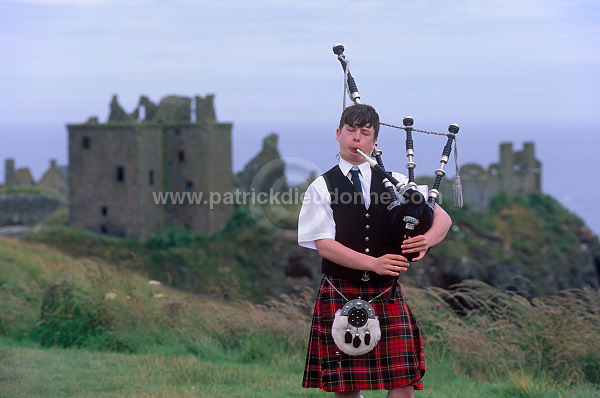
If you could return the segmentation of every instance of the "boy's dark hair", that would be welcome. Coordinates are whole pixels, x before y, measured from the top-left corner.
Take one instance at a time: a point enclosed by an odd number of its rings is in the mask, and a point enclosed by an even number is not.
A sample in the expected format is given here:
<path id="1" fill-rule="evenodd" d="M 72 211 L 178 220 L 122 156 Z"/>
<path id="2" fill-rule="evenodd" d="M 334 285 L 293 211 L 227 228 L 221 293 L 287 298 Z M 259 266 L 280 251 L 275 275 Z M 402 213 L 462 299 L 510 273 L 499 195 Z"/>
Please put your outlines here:
<path id="1" fill-rule="evenodd" d="M 354 127 L 374 127 L 374 138 L 377 139 L 380 127 L 379 116 L 375 109 L 372 106 L 364 104 L 355 104 L 344 109 L 340 119 L 339 129 L 341 130 L 345 124 Z"/>

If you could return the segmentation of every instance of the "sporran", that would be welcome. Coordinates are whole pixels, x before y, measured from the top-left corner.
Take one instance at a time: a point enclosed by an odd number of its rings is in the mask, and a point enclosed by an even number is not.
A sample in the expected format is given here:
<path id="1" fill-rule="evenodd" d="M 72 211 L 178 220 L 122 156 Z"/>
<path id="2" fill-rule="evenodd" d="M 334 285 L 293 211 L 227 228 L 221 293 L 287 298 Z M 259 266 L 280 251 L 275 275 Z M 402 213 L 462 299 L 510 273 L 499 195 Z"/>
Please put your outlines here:
<path id="1" fill-rule="evenodd" d="M 346 354 L 352 356 L 356 356 L 365 354 L 371 351 L 377 345 L 381 338 L 381 333 L 380 324 L 373 308 L 370 303 L 380 297 L 391 289 L 391 287 L 386 290 L 368 302 L 360 298 L 349 301 L 329 280 L 325 275 L 324 277 L 332 287 L 347 303 L 340 309 L 336 311 L 332 327 L 332 336 L 337 347 Z"/>

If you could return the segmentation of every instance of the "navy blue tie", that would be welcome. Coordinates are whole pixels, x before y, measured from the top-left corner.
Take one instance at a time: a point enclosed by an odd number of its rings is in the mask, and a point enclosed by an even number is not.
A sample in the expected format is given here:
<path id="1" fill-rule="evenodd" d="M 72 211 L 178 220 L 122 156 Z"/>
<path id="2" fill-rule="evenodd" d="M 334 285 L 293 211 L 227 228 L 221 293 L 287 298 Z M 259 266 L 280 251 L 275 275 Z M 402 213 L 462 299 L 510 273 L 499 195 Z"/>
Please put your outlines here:
<path id="1" fill-rule="evenodd" d="M 351 180 L 355 189 L 360 195 L 361 200 L 363 199 L 363 195 L 361 181 L 360 183 L 359 175 L 360 171 L 357 169 L 352 169 L 350 170 L 351 174 Z"/>

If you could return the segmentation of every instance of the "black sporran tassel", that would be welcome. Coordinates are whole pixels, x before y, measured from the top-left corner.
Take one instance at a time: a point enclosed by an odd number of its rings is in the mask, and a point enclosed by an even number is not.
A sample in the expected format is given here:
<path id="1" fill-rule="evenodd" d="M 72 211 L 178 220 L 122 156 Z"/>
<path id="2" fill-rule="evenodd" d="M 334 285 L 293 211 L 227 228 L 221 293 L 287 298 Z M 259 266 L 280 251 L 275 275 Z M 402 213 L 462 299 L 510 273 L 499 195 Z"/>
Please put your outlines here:
<path id="1" fill-rule="evenodd" d="M 344 336 L 344 340 L 346 344 L 350 344 L 352 341 L 352 335 L 349 328 L 347 330 Z"/>
<path id="2" fill-rule="evenodd" d="M 361 341 L 358 333 L 357 333 L 354 338 L 353 341 L 353 345 L 356 349 L 357 348 L 361 345 Z"/>
<path id="3" fill-rule="evenodd" d="M 370 345 L 371 338 L 370 333 L 368 330 L 365 333 L 365 338 L 364 336 L 365 342 L 365 343 L 367 346 Z"/>

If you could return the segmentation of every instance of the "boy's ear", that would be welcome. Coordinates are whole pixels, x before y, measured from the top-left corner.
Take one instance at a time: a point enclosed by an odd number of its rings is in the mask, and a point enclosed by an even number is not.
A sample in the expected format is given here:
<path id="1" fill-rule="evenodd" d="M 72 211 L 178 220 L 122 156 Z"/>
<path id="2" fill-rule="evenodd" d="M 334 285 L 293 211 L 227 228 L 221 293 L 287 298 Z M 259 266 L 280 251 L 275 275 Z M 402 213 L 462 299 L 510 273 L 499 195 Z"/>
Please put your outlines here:
<path id="1" fill-rule="evenodd" d="M 373 146 L 371 150 L 371 153 L 375 148 L 376 150 L 377 139 L 376 137 L 373 142 Z"/>
<path id="2" fill-rule="evenodd" d="M 336 131 L 336 139 L 339 143 L 340 137 L 341 132 L 339 128 L 337 128 Z"/>

